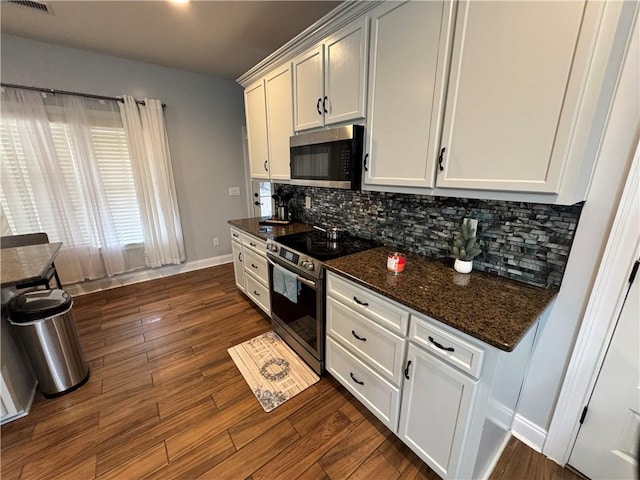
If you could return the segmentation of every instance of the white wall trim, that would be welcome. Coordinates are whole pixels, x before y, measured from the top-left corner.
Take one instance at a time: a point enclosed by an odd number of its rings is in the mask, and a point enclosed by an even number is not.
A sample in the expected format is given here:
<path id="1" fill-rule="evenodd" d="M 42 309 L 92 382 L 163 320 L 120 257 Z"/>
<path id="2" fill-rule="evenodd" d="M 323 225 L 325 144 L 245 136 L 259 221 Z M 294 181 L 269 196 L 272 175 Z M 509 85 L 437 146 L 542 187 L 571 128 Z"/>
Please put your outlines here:
<path id="1" fill-rule="evenodd" d="M 511 432 L 513 436 L 531 448 L 538 452 L 541 452 L 547 438 L 547 431 L 519 414 L 516 414 L 514 418 Z"/>
<path id="2" fill-rule="evenodd" d="M 65 290 L 69 292 L 72 296 L 78 296 L 142 282 L 155 279 L 167 277 L 219 265 L 230 263 L 234 260 L 232 254 L 218 256 L 197 260 L 178 265 L 169 265 L 154 269 L 147 269 L 115 276 L 108 278 L 104 278 L 65 286 Z"/>
<path id="3" fill-rule="evenodd" d="M 637 221 L 640 216 L 640 144 L 638 144 L 624 190 L 585 314 L 550 427 L 547 441 L 542 452 L 561 465 L 566 464 L 579 430 L 579 417 L 583 408 L 587 403 L 594 386 L 628 289 L 628 280 L 633 263 L 640 256 L 640 226 Z"/>

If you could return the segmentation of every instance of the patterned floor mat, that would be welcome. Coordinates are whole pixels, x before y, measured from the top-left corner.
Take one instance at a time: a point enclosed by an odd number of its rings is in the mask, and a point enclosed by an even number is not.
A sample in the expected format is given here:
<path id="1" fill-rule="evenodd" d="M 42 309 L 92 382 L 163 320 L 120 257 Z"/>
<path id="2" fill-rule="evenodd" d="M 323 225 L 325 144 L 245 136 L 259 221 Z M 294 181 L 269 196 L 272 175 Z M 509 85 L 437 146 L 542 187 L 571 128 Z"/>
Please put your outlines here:
<path id="1" fill-rule="evenodd" d="M 271 331 L 228 349 L 228 352 L 247 383 L 262 406 L 265 412 L 269 412 L 320 380 L 319 376 L 306 365 L 275 332 Z"/>

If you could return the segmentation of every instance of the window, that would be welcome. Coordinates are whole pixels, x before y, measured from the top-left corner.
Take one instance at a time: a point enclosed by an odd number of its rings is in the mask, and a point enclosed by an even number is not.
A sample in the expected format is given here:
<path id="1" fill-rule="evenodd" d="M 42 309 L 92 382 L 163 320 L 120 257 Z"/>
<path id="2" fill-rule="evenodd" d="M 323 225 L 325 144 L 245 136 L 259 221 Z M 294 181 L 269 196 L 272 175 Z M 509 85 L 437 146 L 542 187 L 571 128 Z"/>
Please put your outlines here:
<path id="1" fill-rule="evenodd" d="M 64 237 L 56 220 L 54 210 L 38 200 L 39 193 L 47 190 L 44 171 L 34 162 L 28 162 L 23 143 L 18 130 L 17 120 L 2 117 L 0 121 L 0 153 L 2 157 L 2 187 L 0 201 L 8 223 L 13 233 L 27 233 L 37 231 L 47 231 L 51 241 L 61 241 Z M 130 156 L 123 127 L 96 125 L 89 127 L 93 150 L 119 243 L 123 246 L 143 243 L 143 235 Z M 68 202 L 77 221 L 78 235 L 84 240 L 83 244 L 96 246 L 95 239 L 99 238 L 94 231 L 98 227 L 87 215 L 85 206 L 86 186 L 82 179 L 79 162 L 75 156 L 68 124 L 60 121 L 49 122 L 54 149 L 57 155 Z"/>

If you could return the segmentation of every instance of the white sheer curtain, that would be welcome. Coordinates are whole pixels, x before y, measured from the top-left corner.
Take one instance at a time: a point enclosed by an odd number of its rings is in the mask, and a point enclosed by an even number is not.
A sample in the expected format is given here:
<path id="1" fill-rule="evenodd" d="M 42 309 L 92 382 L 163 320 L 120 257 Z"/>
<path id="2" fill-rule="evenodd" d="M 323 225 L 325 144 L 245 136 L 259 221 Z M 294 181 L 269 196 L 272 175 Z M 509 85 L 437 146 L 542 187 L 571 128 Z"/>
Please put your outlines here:
<path id="1" fill-rule="evenodd" d="M 144 99 L 145 105 L 138 105 L 132 96 L 124 96 L 124 103 L 119 104 L 123 123 L 130 149 L 143 228 L 146 255 L 149 265 L 153 267 L 183 262 L 186 258 L 167 136 L 161 102 L 155 99 Z"/>
<path id="2" fill-rule="evenodd" d="M 96 157 L 92 128 L 97 124 L 111 124 L 119 121 L 115 102 L 98 102 L 70 96 L 45 97 L 41 93 L 18 89 L 4 88 L 2 92 L 2 207 L 0 211 L 4 235 L 9 223 L 13 234 L 43 231 L 49 234 L 50 241 L 61 241 L 64 245 L 56 261 L 56 266 L 64 284 L 121 273 L 146 266 L 142 255 L 132 255 L 118 238 L 110 205 L 106 197 L 103 179 Z"/>

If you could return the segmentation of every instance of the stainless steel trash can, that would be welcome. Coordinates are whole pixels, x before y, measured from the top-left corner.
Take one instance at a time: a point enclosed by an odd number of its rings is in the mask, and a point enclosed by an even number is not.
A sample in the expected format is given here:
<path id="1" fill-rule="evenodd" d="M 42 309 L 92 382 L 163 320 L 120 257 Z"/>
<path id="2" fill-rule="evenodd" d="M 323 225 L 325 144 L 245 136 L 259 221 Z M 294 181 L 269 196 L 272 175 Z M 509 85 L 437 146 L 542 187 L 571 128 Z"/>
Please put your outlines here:
<path id="1" fill-rule="evenodd" d="M 66 291 L 59 289 L 39 290 L 22 293 L 9 302 L 9 319 L 22 343 L 26 354 L 30 361 L 44 396 L 48 398 L 55 397 L 76 389 L 85 383 L 89 377 L 89 369 L 84 357 L 71 310 L 73 302 L 71 297 Z"/>

